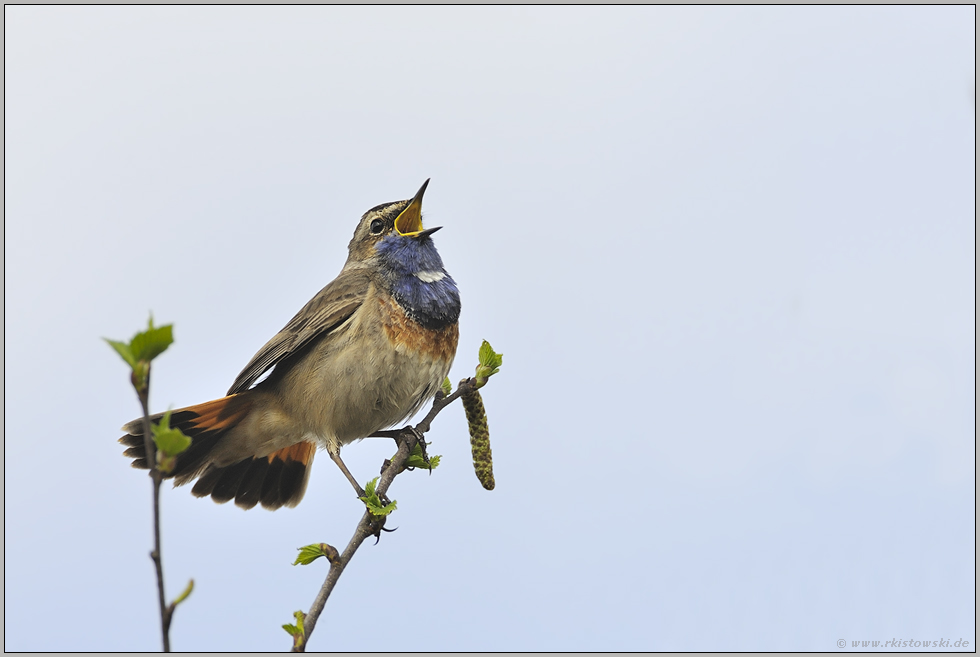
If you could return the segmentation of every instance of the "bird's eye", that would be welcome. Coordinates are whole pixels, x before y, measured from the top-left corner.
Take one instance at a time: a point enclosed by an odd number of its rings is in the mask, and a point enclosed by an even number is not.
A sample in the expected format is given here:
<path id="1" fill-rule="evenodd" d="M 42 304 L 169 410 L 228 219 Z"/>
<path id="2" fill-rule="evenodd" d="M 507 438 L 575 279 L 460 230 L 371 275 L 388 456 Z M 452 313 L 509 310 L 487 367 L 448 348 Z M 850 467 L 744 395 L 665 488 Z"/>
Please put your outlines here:
<path id="1" fill-rule="evenodd" d="M 371 222 L 370 229 L 371 234 L 377 235 L 381 233 L 384 226 L 384 222 L 380 219 L 375 219 Z"/>

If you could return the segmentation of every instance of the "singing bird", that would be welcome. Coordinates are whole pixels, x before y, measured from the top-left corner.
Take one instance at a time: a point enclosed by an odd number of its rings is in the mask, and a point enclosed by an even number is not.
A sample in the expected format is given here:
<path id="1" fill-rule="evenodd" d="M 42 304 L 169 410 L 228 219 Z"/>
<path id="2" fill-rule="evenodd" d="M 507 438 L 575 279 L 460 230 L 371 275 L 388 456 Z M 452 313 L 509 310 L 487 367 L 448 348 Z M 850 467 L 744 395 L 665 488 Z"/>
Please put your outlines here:
<path id="1" fill-rule="evenodd" d="M 268 509 L 296 506 L 303 498 L 316 448 L 323 447 L 358 491 L 362 490 L 339 456 L 342 446 L 404 421 L 434 396 L 450 369 L 458 345 L 459 289 L 445 268 L 431 237 L 437 228 L 422 229 L 421 204 L 428 179 L 412 199 L 377 205 L 363 215 L 349 244 L 349 256 L 340 274 L 314 297 L 248 363 L 223 398 L 172 411 L 171 424 L 192 438 L 192 445 L 178 457 L 171 476 L 179 486 L 197 479 L 191 494 L 221 503 L 234 499 L 237 506 L 247 509 L 259 504 Z M 120 439 L 137 468 L 147 468 L 142 420 L 135 420 L 122 427 L 127 434 Z"/>

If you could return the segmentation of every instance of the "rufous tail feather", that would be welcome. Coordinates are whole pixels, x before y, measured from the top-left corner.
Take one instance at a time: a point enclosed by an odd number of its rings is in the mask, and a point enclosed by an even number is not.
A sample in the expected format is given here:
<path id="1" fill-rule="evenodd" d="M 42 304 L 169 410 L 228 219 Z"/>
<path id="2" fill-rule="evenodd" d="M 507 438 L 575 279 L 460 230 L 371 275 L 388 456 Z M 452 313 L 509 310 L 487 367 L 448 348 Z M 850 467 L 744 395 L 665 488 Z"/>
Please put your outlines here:
<path id="1" fill-rule="evenodd" d="M 285 506 L 294 507 L 301 501 L 305 492 L 316 447 L 314 443 L 300 442 L 265 456 L 249 458 L 219 468 L 208 456 L 224 437 L 247 417 L 252 407 L 250 395 L 246 392 L 176 410 L 171 413 L 170 426 L 179 429 L 193 440 L 191 446 L 177 457 L 173 471 L 164 475 L 180 486 L 198 478 L 191 493 L 199 497 L 210 496 L 215 502 L 223 503 L 234 499 L 236 505 L 248 510 L 259 504 L 271 510 Z M 142 419 L 127 423 L 122 429 L 128 433 L 118 440 L 127 447 L 123 454 L 133 459 L 133 467 L 147 469 Z M 156 423 L 163 414 L 151 416 L 151 422 Z"/>

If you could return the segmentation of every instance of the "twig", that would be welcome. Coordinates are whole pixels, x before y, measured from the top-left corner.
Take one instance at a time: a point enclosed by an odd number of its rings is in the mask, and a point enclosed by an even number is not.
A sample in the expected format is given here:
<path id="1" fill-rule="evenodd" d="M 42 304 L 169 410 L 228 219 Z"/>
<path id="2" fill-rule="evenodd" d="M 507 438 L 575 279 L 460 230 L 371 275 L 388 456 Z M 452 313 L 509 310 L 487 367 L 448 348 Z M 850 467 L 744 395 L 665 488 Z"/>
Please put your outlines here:
<path id="1" fill-rule="evenodd" d="M 169 469 L 174 457 L 188 447 L 191 440 L 176 429 L 154 433 L 150 422 L 148 401 L 152 360 L 164 352 L 173 341 L 171 324 L 154 328 L 151 314 L 147 330 L 136 334 L 128 343 L 103 338 L 129 366 L 131 371 L 130 380 L 137 394 L 142 410 L 143 445 L 145 465 L 148 469 L 153 489 L 153 521 L 154 545 L 150 555 L 155 567 L 161 623 L 163 651 L 170 652 L 169 629 L 176 606 L 189 596 L 194 587 L 192 578 L 184 592 L 168 606 L 165 601 L 164 580 L 162 562 L 160 516 L 160 489 L 164 473 L 158 460 L 158 447 L 165 460 L 162 467 Z M 136 448 L 126 436 L 122 440 L 131 448 Z M 159 447 L 156 440 L 161 440 Z"/>
<path id="2" fill-rule="evenodd" d="M 156 447 L 153 441 L 152 437 L 148 406 L 149 372 L 148 370 L 144 385 L 138 385 L 134 375 L 133 380 L 143 411 L 144 444 L 147 464 L 149 468 L 153 489 L 154 550 L 149 554 L 154 563 L 156 573 L 161 622 L 162 639 L 164 652 L 170 652 L 169 628 L 171 623 L 173 612 L 173 605 L 167 606 L 165 600 L 165 596 L 160 535 L 160 490 L 162 479 L 162 474 L 156 466 Z"/>
<path id="3" fill-rule="evenodd" d="M 383 498 L 395 477 L 403 471 L 403 467 L 416 444 L 430 428 L 435 417 L 447 406 L 467 392 L 476 388 L 476 379 L 470 378 L 460 382 L 456 391 L 447 396 L 442 396 L 441 390 L 437 395 L 429 412 L 415 427 L 408 426 L 400 430 L 387 430 L 374 433 L 369 437 L 385 437 L 394 438 L 398 443 L 398 451 L 384 470 L 376 489 L 378 496 Z M 386 516 L 377 516 L 366 510 L 350 541 L 342 554 L 331 562 L 330 568 L 324 582 L 303 622 L 304 634 L 302 640 L 294 643 L 292 652 L 304 652 L 309 639 L 333 589 L 347 565 L 361 544 L 370 536 L 379 536 L 384 526 Z"/>

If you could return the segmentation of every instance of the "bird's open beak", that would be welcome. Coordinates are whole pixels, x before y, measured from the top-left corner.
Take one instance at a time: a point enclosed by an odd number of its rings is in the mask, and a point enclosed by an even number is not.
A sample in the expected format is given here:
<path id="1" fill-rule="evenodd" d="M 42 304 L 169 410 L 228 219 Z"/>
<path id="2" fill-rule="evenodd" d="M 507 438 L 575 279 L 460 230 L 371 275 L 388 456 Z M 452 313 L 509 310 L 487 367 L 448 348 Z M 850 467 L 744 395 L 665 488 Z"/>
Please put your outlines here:
<path id="1" fill-rule="evenodd" d="M 441 227 L 431 228 L 427 230 L 423 230 L 421 218 L 421 205 L 423 196 L 429 182 L 428 178 L 423 184 L 409 204 L 398 216 L 395 220 L 394 226 L 399 235 L 411 237 L 420 237 L 432 234 Z"/>

